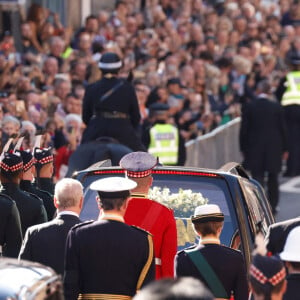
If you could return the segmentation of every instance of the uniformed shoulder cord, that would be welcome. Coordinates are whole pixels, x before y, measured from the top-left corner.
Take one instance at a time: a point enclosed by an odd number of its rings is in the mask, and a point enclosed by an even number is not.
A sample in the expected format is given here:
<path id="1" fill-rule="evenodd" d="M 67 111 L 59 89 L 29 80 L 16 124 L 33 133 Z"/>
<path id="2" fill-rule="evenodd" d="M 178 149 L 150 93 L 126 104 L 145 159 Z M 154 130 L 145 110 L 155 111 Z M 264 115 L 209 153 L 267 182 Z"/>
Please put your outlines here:
<path id="1" fill-rule="evenodd" d="M 141 287 L 150 268 L 152 262 L 154 258 L 154 254 L 153 241 L 151 235 L 148 235 L 147 238 L 148 238 L 149 252 L 148 258 L 145 265 L 144 266 L 142 270 L 138 280 L 136 289 L 137 291 L 140 290 Z"/>

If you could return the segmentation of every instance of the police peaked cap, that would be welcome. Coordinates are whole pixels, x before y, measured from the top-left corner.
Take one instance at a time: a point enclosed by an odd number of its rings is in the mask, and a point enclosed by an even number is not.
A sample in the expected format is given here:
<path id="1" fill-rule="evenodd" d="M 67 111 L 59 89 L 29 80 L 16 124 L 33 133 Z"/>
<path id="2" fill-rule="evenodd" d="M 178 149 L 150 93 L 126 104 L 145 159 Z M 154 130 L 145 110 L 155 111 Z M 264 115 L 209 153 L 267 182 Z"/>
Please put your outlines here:
<path id="1" fill-rule="evenodd" d="M 50 147 L 48 148 L 42 148 L 44 149 L 39 148 L 35 148 L 34 150 L 34 154 L 35 164 L 38 166 L 42 166 L 46 164 L 54 162 L 53 161 L 53 155 Z"/>
<path id="2" fill-rule="evenodd" d="M 10 173 L 14 173 L 23 169 L 23 162 L 20 153 L 11 151 L 12 152 L 6 152 L 2 154 L 0 165 L 1 172 L 4 172 L 8 174 Z"/>
<path id="3" fill-rule="evenodd" d="M 33 155 L 29 149 L 27 150 L 18 150 L 15 152 L 20 153 L 20 154 L 23 161 L 23 168 L 24 172 L 28 171 L 33 165 L 35 160 L 34 159 Z"/>
<path id="4" fill-rule="evenodd" d="M 104 53 L 101 57 L 98 66 L 101 70 L 113 70 L 120 69 L 122 66 L 122 62 L 118 55 L 116 53 L 112 52 L 106 52 L 108 53 Z"/>
<path id="5" fill-rule="evenodd" d="M 157 159 L 153 156 L 146 152 L 139 151 L 135 152 L 132 152 L 128 154 L 125 155 L 120 161 L 120 166 L 126 171 L 126 175 L 129 177 L 136 178 L 140 178 L 149 176 L 152 172 L 152 170 L 157 164 Z"/>

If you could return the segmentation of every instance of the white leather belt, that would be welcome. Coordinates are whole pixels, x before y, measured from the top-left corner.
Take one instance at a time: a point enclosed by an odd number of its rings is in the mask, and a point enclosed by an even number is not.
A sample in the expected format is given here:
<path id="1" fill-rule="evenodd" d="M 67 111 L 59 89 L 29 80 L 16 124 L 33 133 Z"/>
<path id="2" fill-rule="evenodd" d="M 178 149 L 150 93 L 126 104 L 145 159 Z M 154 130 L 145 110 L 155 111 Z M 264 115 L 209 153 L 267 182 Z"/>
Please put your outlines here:
<path id="1" fill-rule="evenodd" d="M 161 264 L 161 259 L 159 258 L 155 258 L 155 264 L 157 265 L 161 265 L 162 263 Z"/>

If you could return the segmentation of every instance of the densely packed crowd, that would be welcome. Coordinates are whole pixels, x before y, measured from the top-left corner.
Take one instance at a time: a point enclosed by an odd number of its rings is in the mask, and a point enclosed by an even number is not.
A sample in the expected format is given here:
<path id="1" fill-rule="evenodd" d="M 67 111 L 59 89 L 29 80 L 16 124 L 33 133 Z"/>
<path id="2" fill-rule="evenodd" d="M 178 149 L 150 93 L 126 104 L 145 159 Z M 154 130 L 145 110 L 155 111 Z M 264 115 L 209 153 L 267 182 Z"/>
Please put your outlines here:
<path id="1" fill-rule="evenodd" d="M 109 51 L 115 52 L 122 58 L 123 66 L 120 75 L 139 83 L 136 87 L 142 121 L 147 121 L 149 105 L 156 102 L 169 104 L 170 122 L 175 123 L 186 141 L 208 132 L 240 114 L 242 104 L 252 99 L 256 84 L 261 79 L 267 77 L 271 80 L 275 91 L 281 78 L 285 76 L 288 69 L 287 58 L 298 53 L 299 45 L 300 4 L 296 1 L 287 0 L 277 1 L 207 1 L 195 0 L 133 1 L 116 1 L 113 11 L 102 10 L 87 17 L 82 27 L 77 30 L 62 25 L 57 14 L 33 3 L 20 27 L 21 39 L 18 43 L 8 31 L 3 34 L 0 44 L 0 91 L 2 135 L 3 142 L 10 134 L 27 132 L 28 148 L 36 131 L 48 132 L 48 139 L 45 143 L 54 146 L 57 156 L 56 177 L 59 178 L 60 166 L 68 163 L 68 157 L 80 142 L 84 124 L 81 118 L 83 96 L 87 85 L 101 78 L 98 63 L 102 53 Z"/>

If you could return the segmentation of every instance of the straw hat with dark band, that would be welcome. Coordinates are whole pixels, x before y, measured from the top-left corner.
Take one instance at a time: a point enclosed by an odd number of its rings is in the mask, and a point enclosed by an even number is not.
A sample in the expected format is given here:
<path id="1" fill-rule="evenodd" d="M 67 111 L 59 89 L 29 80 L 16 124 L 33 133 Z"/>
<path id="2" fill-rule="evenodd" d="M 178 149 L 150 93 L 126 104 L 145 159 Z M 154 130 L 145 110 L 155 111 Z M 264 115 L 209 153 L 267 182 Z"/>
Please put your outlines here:
<path id="1" fill-rule="evenodd" d="M 224 215 L 221 211 L 218 205 L 212 204 L 206 204 L 204 205 L 198 206 L 195 210 L 195 212 L 193 216 L 191 216 L 191 221 L 194 223 L 215 222 L 219 222 L 224 221 Z"/>

